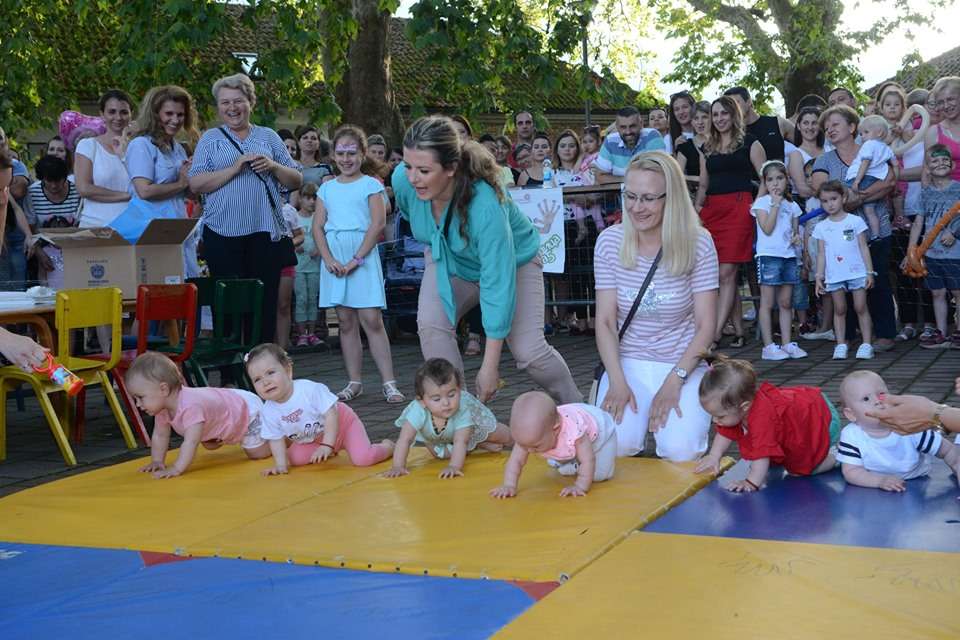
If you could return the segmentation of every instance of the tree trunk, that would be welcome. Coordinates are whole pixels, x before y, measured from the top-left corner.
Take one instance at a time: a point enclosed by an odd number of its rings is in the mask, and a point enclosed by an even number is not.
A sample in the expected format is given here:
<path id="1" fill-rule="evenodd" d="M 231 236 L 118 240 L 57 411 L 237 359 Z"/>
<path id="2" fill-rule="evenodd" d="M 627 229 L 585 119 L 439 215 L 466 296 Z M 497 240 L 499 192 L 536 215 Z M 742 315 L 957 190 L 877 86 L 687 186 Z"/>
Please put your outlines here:
<path id="1" fill-rule="evenodd" d="M 793 114 L 800 99 L 808 94 L 815 94 L 826 98 L 825 91 L 829 91 L 830 87 L 825 87 L 821 78 L 822 72 L 829 68 L 829 63 L 810 63 L 787 71 L 783 80 L 777 87 L 784 99 L 784 106 L 785 112 L 788 117 Z"/>
<path id="2" fill-rule="evenodd" d="M 403 131 L 403 122 L 393 96 L 391 83 L 390 38 L 390 12 L 379 11 L 378 0 L 353 0 L 353 11 L 358 23 L 358 33 L 348 52 L 348 68 L 336 92 L 336 100 L 343 113 L 342 122 L 358 125 L 368 134 L 379 133 L 385 136 L 390 146 L 398 146 L 401 142 Z"/>

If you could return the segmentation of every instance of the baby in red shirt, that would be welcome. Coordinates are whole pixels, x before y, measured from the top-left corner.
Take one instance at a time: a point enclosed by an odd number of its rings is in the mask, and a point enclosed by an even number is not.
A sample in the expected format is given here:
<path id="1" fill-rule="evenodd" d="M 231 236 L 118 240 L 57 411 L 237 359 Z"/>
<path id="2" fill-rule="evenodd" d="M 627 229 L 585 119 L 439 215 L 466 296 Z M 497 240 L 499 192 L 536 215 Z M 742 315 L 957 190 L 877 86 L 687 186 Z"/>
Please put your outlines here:
<path id="1" fill-rule="evenodd" d="M 769 383 L 758 384 L 755 370 L 749 362 L 710 353 L 702 358 L 709 367 L 700 384 L 699 391 L 701 405 L 712 417 L 717 432 L 710 450 L 696 465 L 696 472 L 719 472 L 720 459 L 733 441 L 737 441 L 742 459 L 750 461 L 750 468 L 746 479 L 729 484 L 728 489 L 737 492 L 759 491 L 764 485 L 770 464 L 779 464 L 793 475 L 811 475 L 831 470 L 836 466 L 835 452 L 841 428 L 840 414 L 819 388 L 803 386 L 779 388 Z"/>

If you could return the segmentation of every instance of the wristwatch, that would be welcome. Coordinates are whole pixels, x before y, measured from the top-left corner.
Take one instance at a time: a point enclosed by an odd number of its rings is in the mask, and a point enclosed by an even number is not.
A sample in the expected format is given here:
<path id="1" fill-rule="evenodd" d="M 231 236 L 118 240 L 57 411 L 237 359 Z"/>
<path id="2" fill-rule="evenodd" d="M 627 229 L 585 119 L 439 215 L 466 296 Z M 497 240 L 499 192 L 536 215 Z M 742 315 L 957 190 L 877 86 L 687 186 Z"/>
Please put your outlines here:
<path id="1" fill-rule="evenodd" d="M 945 404 L 937 404 L 931 419 L 931 426 L 936 429 L 945 434 L 945 430 L 942 423 L 942 413 L 949 407 Z"/>
<path id="2" fill-rule="evenodd" d="M 362 256 L 356 255 L 352 257 L 356 262 L 358 266 L 362 266 L 364 263 L 364 259 Z"/>
<path id="3" fill-rule="evenodd" d="M 687 378 L 688 378 L 688 374 L 687 370 L 679 366 L 675 366 L 672 371 L 682 382 L 686 382 Z"/>

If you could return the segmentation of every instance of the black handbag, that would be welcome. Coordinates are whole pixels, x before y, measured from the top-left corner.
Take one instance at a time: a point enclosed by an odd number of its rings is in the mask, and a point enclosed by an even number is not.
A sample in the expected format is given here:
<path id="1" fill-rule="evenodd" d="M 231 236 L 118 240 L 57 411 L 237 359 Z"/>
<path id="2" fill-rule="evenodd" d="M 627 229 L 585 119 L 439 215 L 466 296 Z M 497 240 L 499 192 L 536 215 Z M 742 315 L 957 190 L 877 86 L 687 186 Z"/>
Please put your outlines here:
<path id="1" fill-rule="evenodd" d="M 658 252 L 641 286 L 630 310 L 618 333 L 618 342 L 622 339 L 636 313 L 641 302 L 652 280 L 662 256 L 662 247 Z M 596 406 L 599 383 L 605 371 L 605 367 L 602 361 L 594 369 L 593 380 L 588 398 L 588 403 L 592 405 Z"/>
<path id="2" fill-rule="evenodd" d="M 265 178 L 258 173 L 254 173 L 264 186 L 271 208 L 275 229 L 280 238 L 271 242 L 271 249 L 281 268 L 293 267 L 299 264 L 291 236 L 285 234 L 286 225 L 281 212 Z M 218 127 L 226 140 L 243 156 L 243 151 L 227 133 L 223 127 Z M 273 233 L 270 238 L 273 239 Z"/>

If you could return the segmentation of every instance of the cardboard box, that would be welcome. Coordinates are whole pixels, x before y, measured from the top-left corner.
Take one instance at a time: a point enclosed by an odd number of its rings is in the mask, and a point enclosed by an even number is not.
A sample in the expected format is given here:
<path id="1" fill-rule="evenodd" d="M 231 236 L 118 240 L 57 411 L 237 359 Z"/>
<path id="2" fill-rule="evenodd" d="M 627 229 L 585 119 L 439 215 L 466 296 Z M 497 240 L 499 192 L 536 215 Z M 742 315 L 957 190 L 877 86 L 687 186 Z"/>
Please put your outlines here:
<path id="1" fill-rule="evenodd" d="M 46 229 L 38 236 L 62 249 L 64 264 L 64 288 L 119 287 L 126 299 L 136 298 L 138 284 L 179 284 L 184 282 L 184 266 L 182 246 L 199 221 L 195 219 L 155 219 L 150 222 L 136 243 L 131 244 L 111 228 L 74 229 Z"/>

